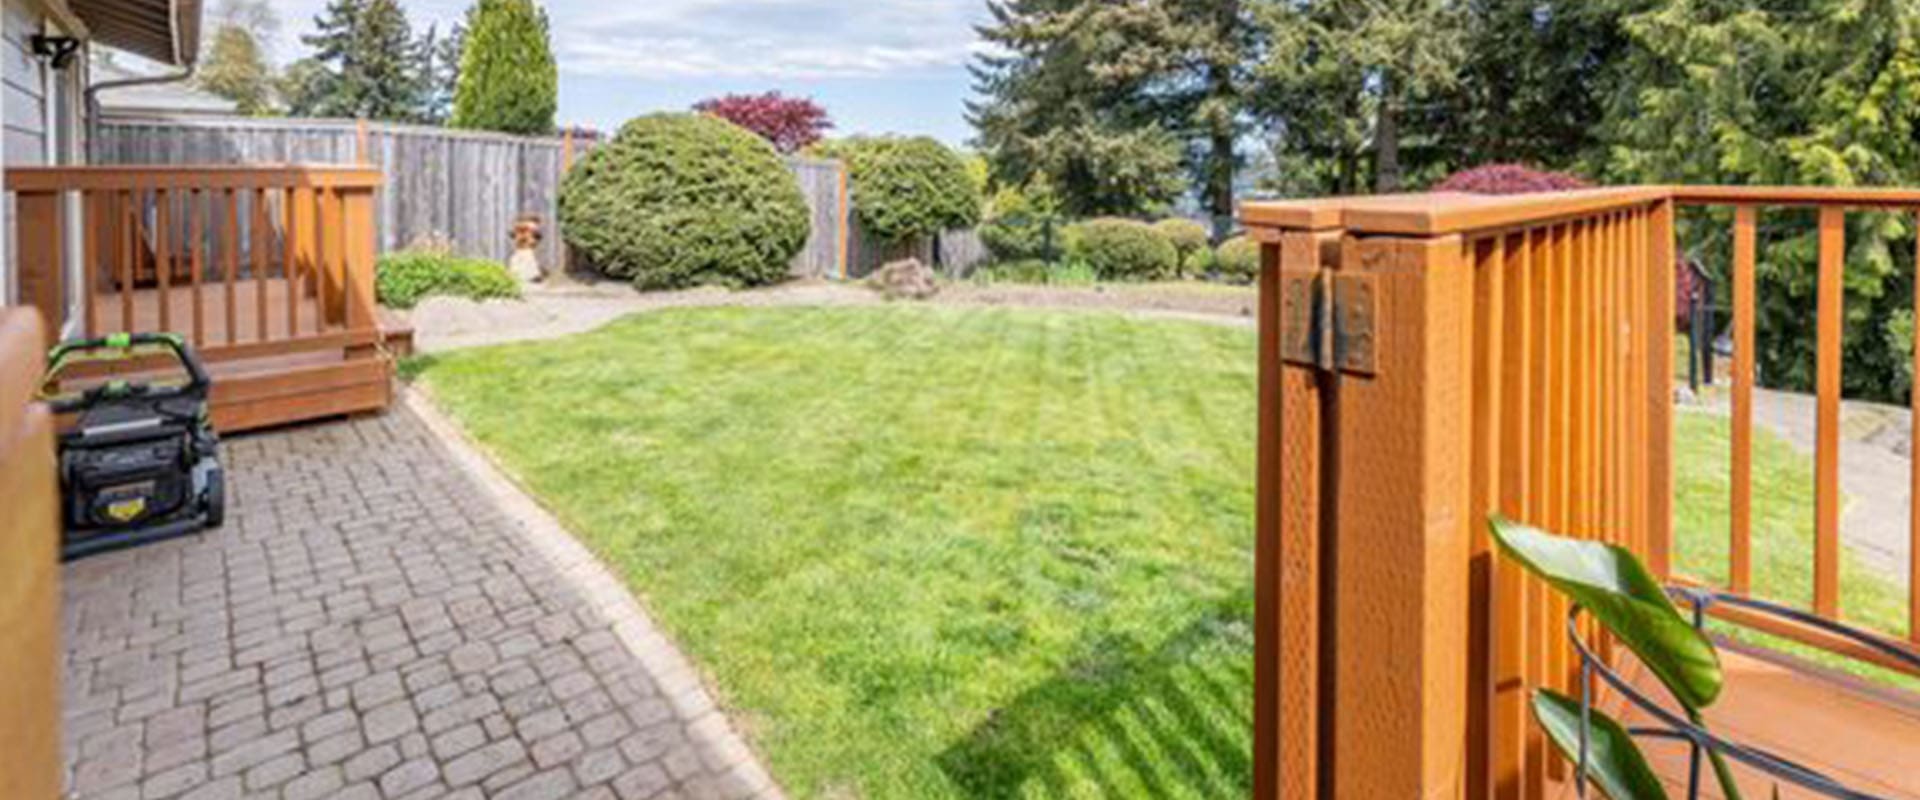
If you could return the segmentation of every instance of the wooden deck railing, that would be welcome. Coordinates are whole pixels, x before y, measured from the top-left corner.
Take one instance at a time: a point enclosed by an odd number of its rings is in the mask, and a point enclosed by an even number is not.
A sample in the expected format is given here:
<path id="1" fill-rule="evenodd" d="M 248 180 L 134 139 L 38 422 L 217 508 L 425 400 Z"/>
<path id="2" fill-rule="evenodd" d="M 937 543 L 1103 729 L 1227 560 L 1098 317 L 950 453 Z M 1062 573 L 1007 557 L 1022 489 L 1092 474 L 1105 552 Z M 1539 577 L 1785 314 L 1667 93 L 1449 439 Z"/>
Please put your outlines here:
<path id="1" fill-rule="evenodd" d="M 60 594 L 58 493 L 52 420 L 47 408 L 33 399 L 45 352 L 41 323 L 30 309 L 0 308 L 0 497 L 5 509 L 0 512 L 0 631 L 5 631 L 5 646 L 0 648 L 0 798 L 53 798 L 60 794 L 62 775 L 60 723 Z"/>
<path id="2" fill-rule="evenodd" d="M 360 167 L 274 166 L 10 168 L 6 188 L 16 197 L 16 237 L 22 300 L 42 310 L 52 335 L 67 327 L 80 336 L 118 331 L 168 331 L 186 335 L 210 362 L 374 345 L 378 335 L 374 305 L 374 193 L 381 183 L 378 171 Z"/>
<path id="3" fill-rule="evenodd" d="M 1734 205 L 1735 376 L 1732 591 L 1751 589 L 1750 490 L 1754 221 L 1762 205 L 1820 207 L 1819 433 L 1814 597 L 1794 598 L 1829 619 L 1839 614 L 1838 426 L 1843 215 L 1849 207 L 1920 208 L 1920 192 L 1634 187 L 1511 197 L 1415 195 L 1249 204 L 1242 219 L 1263 246 L 1256 676 L 1256 797 L 1547 797 L 1568 775 L 1524 710 L 1533 687 L 1572 691 L 1579 665 L 1564 636 L 1565 602 L 1491 551 L 1485 518 L 1495 512 L 1563 533 L 1621 544 L 1674 581 L 1672 444 L 1675 217 L 1679 205 Z M 1900 663 L 1804 628 L 1728 613 L 1726 617 L 1816 646 L 1897 667 Z"/>

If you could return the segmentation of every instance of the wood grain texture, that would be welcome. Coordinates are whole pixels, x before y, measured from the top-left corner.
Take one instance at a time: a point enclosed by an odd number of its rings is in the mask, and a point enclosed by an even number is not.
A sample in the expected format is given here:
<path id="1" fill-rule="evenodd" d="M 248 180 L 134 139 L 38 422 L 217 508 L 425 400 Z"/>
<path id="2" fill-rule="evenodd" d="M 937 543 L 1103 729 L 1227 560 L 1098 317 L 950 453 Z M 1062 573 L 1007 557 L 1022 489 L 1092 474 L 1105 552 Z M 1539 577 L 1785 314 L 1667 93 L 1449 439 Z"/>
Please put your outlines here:
<path id="1" fill-rule="evenodd" d="M 1822 207 L 1819 218 L 1819 260 L 1817 310 L 1816 394 L 1817 398 L 1815 473 L 1814 611 L 1833 619 L 1839 613 L 1839 524 L 1842 500 L 1839 489 L 1840 406 L 1841 394 L 1841 352 L 1844 306 L 1845 211 L 1839 207 Z"/>
<path id="2" fill-rule="evenodd" d="M 1736 593 L 1746 594 L 1751 588 L 1752 467 L 1755 318 L 1757 211 L 1753 206 L 1743 205 L 1735 209 L 1732 276 L 1733 314 L 1732 414 L 1731 431 L 1729 589 Z"/>
<path id="3" fill-rule="evenodd" d="M 1671 460 L 1673 433 L 1673 356 L 1670 340 L 1675 311 L 1675 289 L 1672 271 L 1676 262 L 1675 206 L 1671 200 L 1654 203 L 1646 232 L 1647 252 L 1645 264 L 1647 307 L 1644 317 L 1649 340 L 1643 351 L 1647 379 L 1644 466 L 1647 481 L 1642 491 L 1645 503 L 1645 558 L 1656 576 L 1665 577 L 1671 575 L 1673 474 Z"/>
<path id="4" fill-rule="evenodd" d="M 1338 579 L 1329 590 L 1338 611 L 1332 625 L 1334 664 L 1332 797 L 1454 798 L 1463 791 L 1464 772 L 1467 582 L 1469 482 L 1464 468 L 1471 460 L 1472 273 L 1461 257 L 1462 241 L 1452 237 L 1418 240 L 1347 238 L 1343 243 L 1341 268 L 1373 275 L 1378 289 L 1377 374 L 1370 379 L 1341 381 L 1338 419 L 1331 421 L 1340 472 L 1331 487 L 1339 514 L 1331 540 Z"/>
<path id="5" fill-rule="evenodd" d="M 6 498 L 7 512 L 0 516 L 0 544 L 7 556 L 0 559 L 0 631 L 6 631 L 6 647 L 0 649 L 0 797 L 45 800 L 59 797 L 62 789 L 60 654 L 60 572 L 56 550 L 59 539 L 58 497 L 52 421 L 44 406 L 33 401 L 35 386 L 44 367 L 45 325 L 34 310 L 17 308 L 0 310 L 0 497 Z"/>
<path id="6" fill-rule="evenodd" d="M 1263 798 L 1314 797 L 1318 792 L 1321 713 L 1320 559 L 1323 445 L 1320 378 L 1310 369 L 1280 362 L 1279 340 L 1284 324 L 1278 277 L 1283 265 L 1318 268 L 1328 238 L 1312 233 L 1288 232 L 1280 242 L 1262 247 L 1261 354 L 1261 396 L 1256 563 L 1255 796 Z"/>

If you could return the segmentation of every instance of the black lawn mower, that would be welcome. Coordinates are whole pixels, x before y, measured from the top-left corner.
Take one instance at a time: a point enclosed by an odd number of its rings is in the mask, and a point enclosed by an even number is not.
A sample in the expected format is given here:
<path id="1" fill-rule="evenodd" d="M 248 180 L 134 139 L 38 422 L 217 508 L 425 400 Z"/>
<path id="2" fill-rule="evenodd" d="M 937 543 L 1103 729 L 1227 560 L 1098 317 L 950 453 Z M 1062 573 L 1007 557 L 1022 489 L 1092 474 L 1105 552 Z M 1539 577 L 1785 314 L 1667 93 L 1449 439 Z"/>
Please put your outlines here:
<path id="1" fill-rule="evenodd" d="M 211 383 L 200 361 L 180 336 L 172 334 L 114 334 L 99 338 L 64 342 L 52 350 L 42 393 L 54 413 L 78 415 L 71 428 L 61 430 L 58 439 L 63 534 L 61 554 L 63 561 L 220 527 L 224 518 L 224 475 L 218 453 L 218 439 L 209 422 L 207 406 Z M 180 377 L 138 381 L 112 379 L 86 384 L 87 377 L 62 377 L 85 363 L 136 362 L 130 367 L 145 375 L 177 364 Z M 67 381 L 87 387 L 67 392 L 56 391 Z"/>

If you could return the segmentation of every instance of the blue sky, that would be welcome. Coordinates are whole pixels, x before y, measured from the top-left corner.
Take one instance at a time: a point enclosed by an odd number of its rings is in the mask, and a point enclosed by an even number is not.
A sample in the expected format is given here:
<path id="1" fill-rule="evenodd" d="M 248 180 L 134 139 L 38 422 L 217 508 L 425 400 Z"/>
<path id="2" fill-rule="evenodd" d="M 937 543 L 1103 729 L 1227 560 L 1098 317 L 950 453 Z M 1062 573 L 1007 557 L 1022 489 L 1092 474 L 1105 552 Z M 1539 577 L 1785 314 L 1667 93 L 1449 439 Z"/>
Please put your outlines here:
<path id="1" fill-rule="evenodd" d="M 560 72 L 559 123 L 588 125 L 610 131 L 626 119 L 650 111 L 685 108 L 700 99 L 723 93 L 775 90 L 814 98 L 829 110 L 840 133 L 929 134 L 956 145 L 971 137 L 962 104 L 970 95 L 966 64 L 980 46 L 971 26 L 987 17 L 982 0 L 546 0 Z M 274 56 L 284 63 L 305 54 L 299 40 L 326 0 L 271 0 L 282 21 Z M 468 0 L 402 0 L 417 31 L 435 23 L 445 26 L 461 19 Z"/>

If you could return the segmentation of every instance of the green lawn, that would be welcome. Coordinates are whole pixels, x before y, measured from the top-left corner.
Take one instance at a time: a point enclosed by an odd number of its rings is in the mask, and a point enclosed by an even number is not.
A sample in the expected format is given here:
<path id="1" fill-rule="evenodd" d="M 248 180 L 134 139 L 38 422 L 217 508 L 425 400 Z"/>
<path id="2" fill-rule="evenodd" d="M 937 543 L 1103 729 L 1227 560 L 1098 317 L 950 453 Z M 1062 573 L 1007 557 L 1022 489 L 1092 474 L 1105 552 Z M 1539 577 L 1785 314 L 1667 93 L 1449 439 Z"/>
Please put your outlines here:
<path id="1" fill-rule="evenodd" d="M 467 351 L 412 363 L 444 406 L 640 591 L 645 604 L 711 675 L 782 783 L 800 797 L 1245 797 L 1249 786 L 1255 354 L 1251 331 L 1098 313 L 899 306 L 862 309 L 677 310 L 641 315 L 568 340 Z M 1762 593 L 1799 602 L 1810 594 L 1811 461 L 1763 431 L 1755 450 L 1755 583 Z M 1680 413 L 1676 438 L 1677 564 L 1708 580 L 1725 577 L 1727 424 L 1723 418 Z M 1843 601 L 1851 617 L 1901 631 L 1899 587 L 1848 564 Z"/>
<path id="2" fill-rule="evenodd" d="M 710 673 L 782 783 L 799 796 L 899 798 L 1039 796 L 1243 797 L 1249 791 L 1255 358 L 1251 331 L 1106 314 L 898 307 L 877 309 L 684 310 L 642 315 L 560 342 L 472 350 L 415 365 L 440 402 L 636 587 L 651 612 Z"/>
<path id="3" fill-rule="evenodd" d="M 1813 460 L 1780 438 L 1756 426 L 1753 453 L 1751 550 L 1753 594 L 1804 608 L 1811 606 L 1814 514 Z M 1675 447 L 1675 570 L 1723 586 L 1728 574 L 1730 515 L 1730 422 L 1723 416 L 1685 412 L 1676 414 Z M 1848 621 L 1899 637 L 1907 631 L 1905 586 L 1869 569 L 1843 550 L 1841 581 L 1842 616 Z M 1776 647 L 1824 664 L 1910 688 L 1920 684 L 1886 671 L 1743 630 L 1720 625 L 1716 629 L 1737 638 Z"/>

